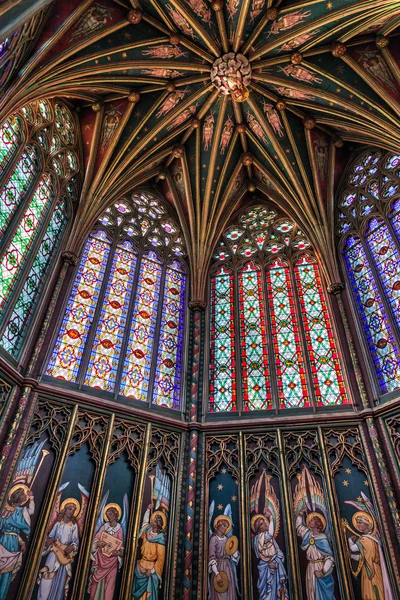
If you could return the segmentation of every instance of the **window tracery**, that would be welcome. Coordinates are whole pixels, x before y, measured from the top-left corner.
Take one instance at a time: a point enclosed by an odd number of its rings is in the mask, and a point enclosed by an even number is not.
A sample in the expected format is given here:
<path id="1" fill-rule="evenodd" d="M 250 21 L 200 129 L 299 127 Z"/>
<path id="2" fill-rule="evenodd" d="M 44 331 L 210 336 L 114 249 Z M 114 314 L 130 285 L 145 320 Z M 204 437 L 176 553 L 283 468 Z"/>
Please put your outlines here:
<path id="1" fill-rule="evenodd" d="M 114 203 L 99 219 L 86 244 L 56 342 L 46 371 L 47 375 L 156 405 L 176 409 L 180 409 L 180 395 L 184 318 L 186 302 L 186 270 L 180 259 L 185 251 L 179 228 L 157 196 L 147 191 L 136 191 L 131 196 Z"/>
<path id="2" fill-rule="evenodd" d="M 390 392 L 400 387 L 400 338 L 399 333 L 400 311 L 399 307 L 400 287 L 398 268 L 400 261 L 400 156 L 377 150 L 362 153 L 352 164 L 338 203 L 337 233 L 341 238 L 340 245 L 355 304 L 373 364 L 381 393 Z"/>
<path id="3" fill-rule="evenodd" d="M 339 360 L 318 266 L 307 238 L 295 223 L 267 206 L 259 206 L 243 211 L 236 223 L 225 231 L 214 255 L 215 264 L 211 274 L 210 331 L 210 383 L 209 410 L 214 413 L 223 411 L 300 408 L 314 406 L 340 405 L 347 401 Z"/>
<path id="4" fill-rule="evenodd" d="M 68 122 L 71 129 L 75 131 L 74 119 L 68 108 L 59 102 L 41 100 L 27 106 L 1 126 L 0 131 L 0 332 L 2 347 L 14 357 L 18 358 L 34 314 L 34 309 L 42 292 L 61 242 L 76 195 L 76 177 L 78 172 L 77 137 L 76 133 L 69 137 L 66 144 L 62 139 L 57 146 L 51 143 L 56 131 L 64 126 L 63 122 Z"/>

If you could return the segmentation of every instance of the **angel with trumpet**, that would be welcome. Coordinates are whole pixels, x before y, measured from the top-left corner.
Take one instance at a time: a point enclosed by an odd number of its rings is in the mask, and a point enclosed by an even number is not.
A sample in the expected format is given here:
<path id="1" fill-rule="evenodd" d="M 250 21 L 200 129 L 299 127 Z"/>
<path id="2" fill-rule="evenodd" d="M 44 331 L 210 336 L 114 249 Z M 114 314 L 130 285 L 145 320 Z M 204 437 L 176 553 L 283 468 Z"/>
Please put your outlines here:
<path id="1" fill-rule="evenodd" d="M 308 563 L 306 571 L 306 584 L 307 600 L 335 600 L 334 592 L 335 588 L 335 583 L 333 575 L 334 563 L 333 553 L 329 539 L 329 524 L 326 504 L 323 489 L 305 465 L 301 473 L 297 476 L 299 480 L 294 493 L 294 501 L 295 523 L 297 534 L 301 539 L 301 549 L 305 552 Z"/>
<path id="2" fill-rule="evenodd" d="M 276 540 L 280 526 L 280 510 L 279 501 L 270 482 L 271 478 L 264 469 L 256 482 L 251 488 L 250 496 L 251 524 L 251 529 L 254 535 L 253 543 L 255 555 L 258 560 L 257 566 L 259 575 L 257 585 L 260 600 L 288 600 L 287 576 L 284 564 L 284 555 Z M 263 485 L 264 487 L 264 508 L 261 514 L 259 509 Z"/>
<path id="3" fill-rule="evenodd" d="M 377 523 L 375 510 L 371 502 L 362 491 L 361 496 L 355 501 L 345 501 L 345 503 L 357 508 L 352 518 L 353 530 L 349 525 L 346 519 L 342 519 L 342 527 L 348 543 L 350 563 L 352 574 L 356 579 L 361 572 L 361 600 L 393 600 L 393 596 L 382 547 L 382 542 Z M 348 532 L 352 533 L 349 537 Z"/>
<path id="4" fill-rule="evenodd" d="M 49 452 L 42 448 L 47 440 L 42 440 L 26 447 L 18 464 L 6 502 L 2 509 L 0 517 L 0 600 L 5 600 L 12 581 L 22 564 L 22 557 L 26 549 L 26 543 L 31 532 L 31 520 L 35 510 L 35 504 L 32 488 L 42 464 Z"/>

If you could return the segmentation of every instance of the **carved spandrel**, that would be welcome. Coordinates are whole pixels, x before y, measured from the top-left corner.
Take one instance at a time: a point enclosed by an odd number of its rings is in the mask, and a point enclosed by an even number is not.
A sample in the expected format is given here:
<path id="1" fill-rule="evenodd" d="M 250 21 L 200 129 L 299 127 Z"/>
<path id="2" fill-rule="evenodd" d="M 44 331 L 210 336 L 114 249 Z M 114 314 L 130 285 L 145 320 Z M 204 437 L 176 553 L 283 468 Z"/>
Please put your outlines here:
<path id="1" fill-rule="evenodd" d="M 215 476 L 221 466 L 225 465 L 230 473 L 238 480 L 240 476 L 239 467 L 239 449 L 237 436 L 232 435 L 230 436 L 216 436 L 208 437 L 206 443 L 207 479 L 210 479 Z"/>
<path id="2" fill-rule="evenodd" d="M 118 420 L 115 423 L 111 440 L 108 461 L 109 465 L 115 462 L 123 452 L 126 452 L 130 465 L 138 472 L 139 470 L 144 442 L 146 426 L 135 423 L 128 423 L 124 421 Z"/>

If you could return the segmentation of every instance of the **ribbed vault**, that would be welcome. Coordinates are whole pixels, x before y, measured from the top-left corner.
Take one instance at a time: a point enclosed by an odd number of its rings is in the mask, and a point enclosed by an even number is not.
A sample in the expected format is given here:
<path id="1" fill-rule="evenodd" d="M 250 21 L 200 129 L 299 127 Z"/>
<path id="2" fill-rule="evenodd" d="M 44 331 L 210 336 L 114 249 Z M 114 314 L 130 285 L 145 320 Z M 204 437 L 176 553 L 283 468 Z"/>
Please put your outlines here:
<path id="1" fill-rule="evenodd" d="M 333 283 L 340 278 L 335 258 L 333 227 L 334 190 L 351 148 L 356 143 L 400 151 L 399 87 L 400 77 L 396 31 L 400 18 L 400 0 L 348 0 L 297 2 L 286 0 L 273 4 L 268 0 L 149 0 L 145 2 L 116 0 L 56 2 L 36 45 L 35 52 L 8 86 L 0 104 L 0 121 L 37 98 L 68 98 L 79 112 L 86 168 L 77 221 L 68 249 L 78 253 L 90 229 L 108 205 L 138 186 L 156 187 L 173 204 L 182 226 L 191 265 L 193 300 L 203 300 L 207 271 L 214 248 L 232 213 L 251 200 L 252 194 L 272 199 L 303 228 L 320 258 L 327 282 Z"/>

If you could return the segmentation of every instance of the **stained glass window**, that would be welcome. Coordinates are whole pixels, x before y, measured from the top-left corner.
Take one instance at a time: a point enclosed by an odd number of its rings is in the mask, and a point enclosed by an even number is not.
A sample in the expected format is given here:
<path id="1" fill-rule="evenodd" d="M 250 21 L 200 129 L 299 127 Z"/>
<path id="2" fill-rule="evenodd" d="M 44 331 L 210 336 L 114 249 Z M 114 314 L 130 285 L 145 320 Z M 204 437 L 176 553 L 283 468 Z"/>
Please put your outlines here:
<path id="1" fill-rule="evenodd" d="M 337 233 L 341 238 L 341 245 L 347 271 L 355 303 L 375 369 L 380 390 L 384 393 L 392 391 L 400 386 L 399 326 L 400 322 L 400 282 L 398 271 L 400 260 L 400 203 L 398 198 L 400 193 L 400 156 L 376 150 L 364 153 L 351 164 L 347 180 L 338 200 L 339 207 Z M 366 215 L 369 219 L 365 226 Z"/>
<path id="2" fill-rule="evenodd" d="M 274 355 L 275 359 L 278 394 L 281 408 L 309 406 L 309 402 L 306 383 L 305 370 L 301 351 L 300 332 L 294 302 L 293 292 L 290 278 L 289 267 L 277 259 L 267 269 L 268 295 L 270 308 Z"/>
<path id="3" fill-rule="evenodd" d="M 66 148 L 62 139 L 57 147 L 51 147 L 52 132 L 55 128 L 53 102 L 48 100 L 34 102 L 24 107 L 0 127 L 0 173 L 2 184 L 0 191 L 0 236 L 2 244 L 0 259 L 0 337 L 2 346 L 14 357 L 18 358 L 27 332 L 33 321 L 34 310 L 43 291 L 56 253 L 59 248 L 69 212 L 70 202 L 74 200 L 79 184 L 77 180 L 78 162 L 75 148 Z M 63 116 L 68 115 L 70 125 L 75 130 L 69 109 L 64 106 Z M 77 140 L 75 133 L 72 142 L 76 146 Z M 54 167 L 61 164 L 61 171 Z"/>
<path id="4" fill-rule="evenodd" d="M 88 332 L 93 319 L 96 306 L 110 249 L 110 244 L 104 231 L 100 230 L 90 236 L 84 250 L 60 330 L 46 373 L 59 378 L 74 382 L 76 381 Z"/>
<path id="5" fill-rule="evenodd" d="M 182 263 L 176 258 L 185 254 L 179 226 L 167 215 L 167 211 L 160 199 L 147 192 L 135 191 L 131 196 L 122 199 L 108 207 L 98 220 L 99 230 L 91 234 L 85 247 L 58 336 L 45 374 L 142 402 L 180 410 L 183 339 L 186 293 L 186 275 Z"/>
<path id="6" fill-rule="evenodd" d="M 296 223 L 274 209 L 264 206 L 256 206 L 244 211 L 224 232 L 213 259 L 218 265 L 211 276 L 210 331 L 210 371 L 209 410 L 213 412 L 237 410 L 248 411 L 275 409 L 282 410 L 343 404 L 348 402 L 346 395 L 337 351 L 317 263 L 313 257 L 311 244 Z M 235 370 L 235 346 L 240 355 L 240 368 Z M 239 332 L 235 332 L 235 315 L 238 315 Z M 241 263 L 249 257 L 252 262 Z"/>
<path id="7" fill-rule="evenodd" d="M 17 357 L 21 347 L 25 334 L 31 323 L 35 308 L 57 251 L 66 225 L 68 212 L 64 202 L 60 202 L 55 208 L 45 234 L 41 242 L 33 263 L 20 294 L 14 306 L 14 308 L 2 337 L 2 345 L 12 356 Z"/>
<path id="8" fill-rule="evenodd" d="M 347 402 L 339 362 L 321 283 L 318 266 L 304 256 L 301 261 L 296 264 L 295 271 L 302 312 L 303 322 L 306 335 L 307 347 L 311 365 L 311 370 L 317 398 L 320 405 L 340 404 Z"/>
<path id="9" fill-rule="evenodd" d="M 16 117 L 9 119 L 2 125 L 0 125 L 0 175 L 8 163 L 17 152 L 21 139 L 21 125 L 20 120 Z"/>
<path id="10" fill-rule="evenodd" d="M 211 281 L 211 329 L 210 336 L 211 340 L 210 359 L 210 393 L 209 400 L 211 412 L 228 411 L 236 411 L 237 407 L 236 398 L 235 353 L 234 301 L 233 296 L 233 277 L 231 272 L 222 265 L 216 272 Z"/>
<path id="11" fill-rule="evenodd" d="M 172 408 L 179 408 L 179 398 L 181 378 L 182 352 L 185 298 L 186 278 L 178 261 L 174 261 L 168 265 L 166 272 L 161 322 L 158 347 L 153 396 L 153 404 Z"/>
<path id="12" fill-rule="evenodd" d="M 136 252 L 131 242 L 126 241 L 117 245 L 114 255 L 113 261 L 94 342 L 91 352 L 88 368 L 84 384 L 113 392 L 116 376 L 116 371 L 118 366 L 123 334 L 125 329 L 127 312 L 131 293 L 136 264 Z"/>
<path id="13" fill-rule="evenodd" d="M 0 260 L 0 309 L 4 306 L 14 282 L 23 265 L 29 250 L 38 232 L 40 226 L 53 198 L 53 183 L 49 174 L 44 174 L 41 178 L 31 199 L 27 206 L 17 227 Z"/>
<path id="14" fill-rule="evenodd" d="M 239 272 L 239 296 L 240 318 L 241 348 L 241 373 L 243 389 L 243 410 L 263 409 L 271 407 L 271 399 L 266 342 L 266 332 L 265 317 L 263 305 L 263 294 L 260 268 L 253 263 L 249 263 Z"/>
<path id="15" fill-rule="evenodd" d="M 0 235 L 3 234 L 13 215 L 19 204 L 29 189 L 38 170 L 37 152 L 34 146 L 25 150 L 18 161 L 16 166 L 7 182 L 0 191 Z"/>
<path id="16" fill-rule="evenodd" d="M 130 330 L 129 340 L 127 353 L 125 358 L 120 390 L 120 394 L 142 401 L 146 401 L 149 383 L 151 361 L 157 315 L 162 267 L 155 252 L 151 252 L 142 258 L 140 267 L 139 278 Z"/>
<path id="17" fill-rule="evenodd" d="M 400 386 L 400 371 L 397 366 L 400 362 L 400 355 L 392 333 L 390 325 L 386 317 L 385 309 L 363 246 L 360 239 L 350 235 L 346 241 L 344 255 L 352 289 L 354 294 L 359 315 L 365 331 L 368 344 L 382 391 L 388 392 L 393 390 Z"/>

